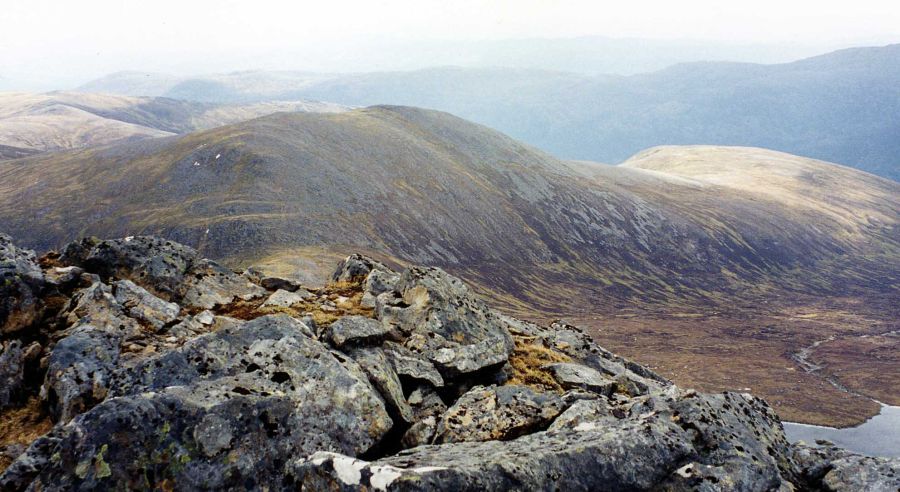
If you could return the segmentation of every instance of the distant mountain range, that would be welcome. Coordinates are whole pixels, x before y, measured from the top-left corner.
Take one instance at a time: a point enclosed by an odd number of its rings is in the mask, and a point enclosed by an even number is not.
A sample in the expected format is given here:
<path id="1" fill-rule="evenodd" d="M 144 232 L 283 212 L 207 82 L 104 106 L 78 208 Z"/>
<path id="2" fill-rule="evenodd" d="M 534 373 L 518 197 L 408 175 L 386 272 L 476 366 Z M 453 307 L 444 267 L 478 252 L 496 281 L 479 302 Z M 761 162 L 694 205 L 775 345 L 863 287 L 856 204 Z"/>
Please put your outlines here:
<path id="1" fill-rule="evenodd" d="M 645 148 L 665 144 L 713 144 L 763 147 L 840 163 L 896 180 L 900 179 L 900 111 L 900 44 L 883 47 L 847 49 L 795 62 L 772 65 L 719 62 L 685 63 L 655 72 L 630 76 L 589 75 L 522 68 L 438 68 L 414 71 L 336 75 L 289 72 L 245 72 L 189 78 L 140 73 L 118 73 L 80 87 L 83 91 L 168 97 L 193 101 L 241 103 L 304 98 L 357 106 L 377 104 L 403 104 L 444 110 L 492 127 L 564 158 L 616 163 Z"/>
<path id="2" fill-rule="evenodd" d="M 136 97 L 69 92 L 53 92 L 42 94 L 18 93 L 0 93 L 0 159 L 20 157 L 46 151 L 81 148 L 118 142 L 166 136 L 233 123 L 280 111 L 340 111 L 344 109 L 341 105 L 305 101 L 243 104 L 200 103 L 162 98 Z"/>

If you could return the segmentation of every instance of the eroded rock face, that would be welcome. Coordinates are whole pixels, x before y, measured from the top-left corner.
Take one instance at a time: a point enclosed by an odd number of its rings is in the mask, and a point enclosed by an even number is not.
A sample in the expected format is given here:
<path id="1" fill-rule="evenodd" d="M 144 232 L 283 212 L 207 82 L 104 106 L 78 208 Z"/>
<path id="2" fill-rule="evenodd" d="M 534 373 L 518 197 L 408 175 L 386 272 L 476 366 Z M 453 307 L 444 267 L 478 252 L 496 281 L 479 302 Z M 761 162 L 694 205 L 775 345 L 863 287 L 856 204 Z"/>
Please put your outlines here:
<path id="1" fill-rule="evenodd" d="M 371 344 L 379 341 L 389 333 L 389 329 L 383 324 L 375 320 L 362 316 L 345 316 L 331 324 L 326 331 L 325 336 L 333 345 L 339 348 L 351 345 L 360 345 Z"/>
<path id="2" fill-rule="evenodd" d="M 88 239 L 68 245 L 63 251 L 60 260 L 64 264 L 81 267 L 100 276 L 103 281 L 114 278 L 129 280 L 167 301 L 180 302 L 188 306 L 209 309 L 232 302 L 235 298 L 248 299 L 266 294 L 265 289 L 253 283 L 246 277 L 224 268 L 212 261 L 201 258 L 197 252 L 191 248 L 177 243 L 150 236 L 138 236 L 121 239 L 106 240 Z"/>
<path id="3" fill-rule="evenodd" d="M 115 299 L 122 307 L 128 311 L 129 317 L 136 319 L 151 326 L 155 330 L 159 330 L 176 319 L 180 311 L 180 307 L 176 303 L 166 302 L 128 280 L 122 280 L 114 283 Z"/>
<path id="4" fill-rule="evenodd" d="M 793 446 L 793 457 L 799 475 L 809 489 L 838 492 L 863 491 L 878 491 L 891 492 L 900 490 L 900 458 L 879 458 L 856 455 L 828 443 L 821 447 L 815 448 L 800 444 Z"/>
<path id="5" fill-rule="evenodd" d="M 414 267 L 404 271 L 397 283 L 392 297 L 390 293 L 381 294 L 376 308 L 379 319 L 407 339 L 405 346 L 422 354 L 435 365 L 445 378 L 469 374 L 506 363 L 513 347 L 512 338 L 495 313 L 490 310 L 458 279 L 437 268 L 424 268 Z"/>
<path id="6" fill-rule="evenodd" d="M 196 338 L 183 347 L 119 372 L 108 399 L 75 418 L 72 423 L 58 430 L 59 445 L 49 451 L 60 457 L 35 475 L 33 485 L 39 484 L 46 489 L 93 488 L 153 488 L 167 480 L 186 488 L 254 487 L 273 484 L 272 477 L 294 453 L 310 454 L 322 449 L 351 454 L 362 453 L 383 437 L 393 424 L 379 396 L 354 361 L 329 351 L 298 321 L 286 316 L 269 316 Z M 79 338 L 80 331 L 59 343 Z M 84 357 L 73 368 L 79 369 Z"/>
<path id="7" fill-rule="evenodd" d="M 0 490 L 240 489 L 365 490 L 839 490 L 897 490 L 898 461 L 865 458 L 840 450 L 788 445 L 777 417 L 763 401 L 740 393 L 710 395 L 682 390 L 644 367 L 606 351 L 577 328 L 563 323 L 541 326 L 498 314 L 483 303 L 458 279 L 439 269 L 412 267 L 399 274 L 370 258 L 354 255 L 341 263 L 333 278 L 340 292 L 316 289 L 250 272 L 240 275 L 200 257 L 190 248 L 155 238 L 139 237 L 108 241 L 85 240 L 68 246 L 60 256 L 39 260 L 0 241 L 0 271 L 19 272 L 3 311 L 18 327 L 0 334 L 0 411 L 16 410 L 39 394 L 54 429 L 27 447 L 2 451 L 16 460 L 0 475 Z"/>
<path id="8" fill-rule="evenodd" d="M 0 345 L 0 411 L 14 405 L 19 402 L 22 398 L 24 383 L 25 352 L 20 341 L 14 340 Z"/>
<path id="9" fill-rule="evenodd" d="M 44 399 L 48 404 L 50 413 L 56 421 L 65 423 L 77 415 L 89 409 L 107 397 L 113 373 L 116 369 L 119 357 L 120 338 L 113 332 L 102 330 L 90 325 L 81 325 L 72 330 L 71 334 L 58 343 L 50 356 L 46 380 L 42 391 Z"/>
<path id="10" fill-rule="evenodd" d="M 41 298 L 46 283 L 43 272 L 36 262 L 34 252 L 16 247 L 9 236 L 0 233 L 0 335 L 12 334 L 30 326 L 39 320 L 43 305 Z"/>
<path id="11" fill-rule="evenodd" d="M 479 387 L 472 388 L 455 402 L 444 415 L 438 427 L 435 439 L 436 443 L 446 443 L 472 441 L 507 440 L 545 428 L 564 410 L 564 404 L 559 397 L 551 393 L 541 393 L 523 386 Z"/>

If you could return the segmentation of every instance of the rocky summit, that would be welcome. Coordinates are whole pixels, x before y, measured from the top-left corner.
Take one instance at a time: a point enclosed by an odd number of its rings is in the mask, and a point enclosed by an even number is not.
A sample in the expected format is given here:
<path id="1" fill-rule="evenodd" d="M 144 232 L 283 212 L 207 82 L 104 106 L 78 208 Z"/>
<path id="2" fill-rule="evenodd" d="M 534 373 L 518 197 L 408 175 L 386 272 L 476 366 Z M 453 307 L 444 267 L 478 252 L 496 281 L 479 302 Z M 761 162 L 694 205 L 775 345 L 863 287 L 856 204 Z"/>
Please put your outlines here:
<path id="1" fill-rule="evenodd" d="M 899 490 L 900 460 L 859 456 L 821 442 L 819 447 L 788 443 L 777 415 L 764 401 L 746 393 L 706 394 L 680 388 L 650 370 L 603 349 L 578 328 L 559 322 L 544 326 L 512 318 L 490 308 L 461 281 L 438 268 L 410 267 L 400 273 L 366 256 L 354 255 L 341 262 L 327 286 L 315 288 L 248 270 L 239 274 L 201 256 L 193 249 L 161 238 L 85 239 L 39 258 L 0 237 L 0 490 L 198 490 L 203 489 L 298 490 Z"/>

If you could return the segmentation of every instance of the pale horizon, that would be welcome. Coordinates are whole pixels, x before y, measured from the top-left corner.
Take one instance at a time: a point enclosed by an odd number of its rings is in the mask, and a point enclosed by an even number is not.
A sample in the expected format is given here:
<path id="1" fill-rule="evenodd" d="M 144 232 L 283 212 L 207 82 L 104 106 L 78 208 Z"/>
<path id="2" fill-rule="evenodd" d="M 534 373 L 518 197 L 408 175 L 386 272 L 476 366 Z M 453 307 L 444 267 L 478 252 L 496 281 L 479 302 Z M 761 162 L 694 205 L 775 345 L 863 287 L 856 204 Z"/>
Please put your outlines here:
<path id="1" fill-rule="evenodd" d="M 777 2 L 768 0 L 749 5 L 734 5 L 704 0 L 672 3 L 647 1 L 611 6 L 585 1 L 453 2 L 450 6 L 434 1 L 292 3 L 269 1 L 246 3 L 233 1 L 157 2 L 135 6 L 109 0 L 90 0 L 75 3 L 52 0 L 38 0 L 4 7 L 0 37 L 0 89 L 38 90 L 69 89 L 115 71 L 143 71 L 180 75 L 253 70 L 301 70 L 321 72 L 354 72 L 415 69 L 430 66 L 502 66 L 510 51 L 483 53 L 505 42 L 605 38 L 612 41 L 645 41 L 650 47 L 667 42 L 709 45 L 711 61 L 728 59 L 765 63 L 788 61 L 847 47 L 884 45 L 900 42 L 900 6 L 881 1 L 839 2 Z"/>

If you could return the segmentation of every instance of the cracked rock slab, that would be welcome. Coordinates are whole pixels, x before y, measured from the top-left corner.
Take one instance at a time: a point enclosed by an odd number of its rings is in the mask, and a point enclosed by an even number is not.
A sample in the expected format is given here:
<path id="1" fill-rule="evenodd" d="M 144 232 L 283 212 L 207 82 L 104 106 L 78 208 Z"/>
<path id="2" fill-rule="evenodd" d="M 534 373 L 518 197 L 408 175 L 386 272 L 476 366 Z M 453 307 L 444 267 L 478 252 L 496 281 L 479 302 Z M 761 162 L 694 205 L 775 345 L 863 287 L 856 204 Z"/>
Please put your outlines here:
<path id="1" fill-rule="evenodd" d="M 440 422 L 434 439 L 436 443 L 447 443 L 469 441 L 505 440 L 546 428 L 564 409 L 564 403 L 557 395 L 549 393 L 540 393 L 524 386 L 510 386 L 486 387 L 476 386 L 460 397 L 444 414 Z"/>

